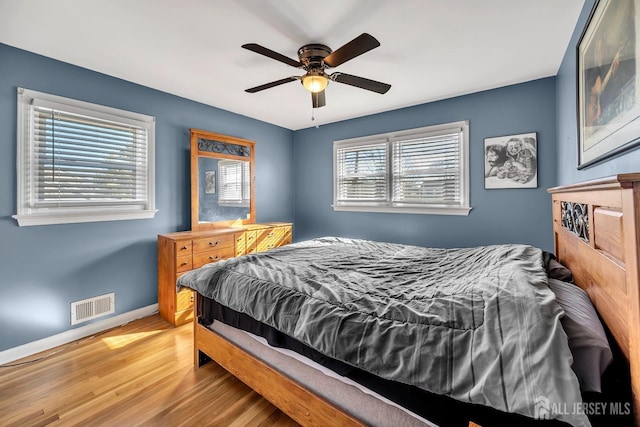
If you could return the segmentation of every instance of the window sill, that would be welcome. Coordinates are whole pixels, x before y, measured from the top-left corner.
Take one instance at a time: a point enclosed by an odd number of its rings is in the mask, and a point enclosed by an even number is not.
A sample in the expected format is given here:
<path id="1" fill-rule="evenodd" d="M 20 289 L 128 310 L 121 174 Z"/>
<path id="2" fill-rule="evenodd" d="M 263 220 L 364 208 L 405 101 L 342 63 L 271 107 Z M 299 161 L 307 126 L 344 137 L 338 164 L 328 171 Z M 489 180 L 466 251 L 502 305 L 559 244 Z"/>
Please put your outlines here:
<path id="1" fill-rule="evenodd" d="M 38 214 L 23 214 L 13 215 L 12 217 L 17 220 L 19 226 L 28 226 L 75 223 L 95 222 L 125 220 L 144 219 L 149 219 L 153 218 L 158 210 L 136 210 L 134 211 L 102 212 L 98 213 L 93 212 L 77 213 Z"/>
<path id="2" fill-rule="evenodd" d="M 235 207 L 242 208 L 240 207 L 248 208 L 250 205 L 247 203 L 234 203 L 218 202 L 218 206 L 231 207 Z"/>
<path id="3" fill-rule="evenodd" d="M 416 207 L 403 207 L 381 206 L 352 206 L 354 205 L 344 206 L 332 205 L 334 211 L 368 212 L 386 213 L 405 214 L 420 214 L 445 215 L 468 216 L 471 209 L 471 207 L 448 207 L 438 208 L 432 207 L 428 208 Z"/>

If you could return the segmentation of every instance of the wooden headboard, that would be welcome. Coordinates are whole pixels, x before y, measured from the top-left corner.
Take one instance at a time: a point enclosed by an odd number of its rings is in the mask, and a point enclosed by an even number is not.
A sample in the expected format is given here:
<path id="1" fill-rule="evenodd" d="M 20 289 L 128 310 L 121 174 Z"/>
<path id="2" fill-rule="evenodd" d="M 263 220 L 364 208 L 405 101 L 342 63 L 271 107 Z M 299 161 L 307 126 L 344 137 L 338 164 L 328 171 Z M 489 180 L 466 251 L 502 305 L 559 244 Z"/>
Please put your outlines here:
<path id="1" fill-rule="evenodd" d="M 548 189 L 552 196 L 555 249 L 557 259 L 572 271 L 575 283 L 586 291 L 615 339 L 629 361 L 633 396 L 635 426 L 640 426 L 640 261 L 640 173 L 622 175 Z"/>

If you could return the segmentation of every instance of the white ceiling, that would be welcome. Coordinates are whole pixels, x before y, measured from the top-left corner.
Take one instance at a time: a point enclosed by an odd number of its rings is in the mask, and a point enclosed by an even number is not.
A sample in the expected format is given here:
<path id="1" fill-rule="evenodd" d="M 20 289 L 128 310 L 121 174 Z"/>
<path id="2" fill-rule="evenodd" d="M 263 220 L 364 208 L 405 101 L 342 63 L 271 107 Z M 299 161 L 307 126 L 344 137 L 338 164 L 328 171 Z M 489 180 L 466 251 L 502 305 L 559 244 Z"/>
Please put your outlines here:
<path id="1" fill-rule="evenodd" d="M 578 0 L 177 0 L 0 0 L 0 42 L 49 57 L 294 130 L 556 75 L 584 2 Z M 246 93 L 244 89 L 304 72 L 240 47 L 244 44 L 253 42 L 297 60 L 297 48 L 309 43 L 322 43 L 335 50 L 363 32 L 368 32 L 380 41 L 381 46 L 327 72 L 339 71 L 391 84 L 391 91 L 383 95 L 334 82 L 326 89 L 327 106 L 314 110 L 316 120 L 311 122 L 312 112 L 310 95 L 297 81 L 253 94 Z"/>

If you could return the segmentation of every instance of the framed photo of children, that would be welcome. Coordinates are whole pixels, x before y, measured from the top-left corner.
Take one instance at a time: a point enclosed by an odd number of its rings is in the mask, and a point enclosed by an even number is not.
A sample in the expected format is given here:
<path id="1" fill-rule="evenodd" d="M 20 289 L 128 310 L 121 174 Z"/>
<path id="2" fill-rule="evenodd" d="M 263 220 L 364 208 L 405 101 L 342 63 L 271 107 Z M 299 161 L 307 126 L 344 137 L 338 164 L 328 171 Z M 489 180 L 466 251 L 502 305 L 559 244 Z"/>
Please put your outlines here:
<path id="1" fill-rule="evenodd" d="M 637 26 L 640 18 L 640 0 L 599 0 L 594 7 L 577 45 L 577 75 L 578 169 L 582 168 L 611 157 L 640 144 L 640 113 L 639 66 L 638 49 L 640 45 L 640 30 Z"/>
<path id="2" fill-rule="evenodd" d="M 485 189 L 524 188 L 537 188 L 537 135 L 535 132 L 522 134 L 488 138 L 484 139 L 485 179 Z"/>

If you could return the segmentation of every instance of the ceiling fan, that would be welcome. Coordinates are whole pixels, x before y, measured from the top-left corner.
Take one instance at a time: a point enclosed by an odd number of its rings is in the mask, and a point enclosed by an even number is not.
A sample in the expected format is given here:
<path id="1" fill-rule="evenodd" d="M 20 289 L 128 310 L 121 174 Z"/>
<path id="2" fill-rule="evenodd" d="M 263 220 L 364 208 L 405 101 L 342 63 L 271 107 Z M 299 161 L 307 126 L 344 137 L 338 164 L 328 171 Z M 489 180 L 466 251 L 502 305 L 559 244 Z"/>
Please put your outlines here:
<path id="1" fill-rule="evenodd" d="M 313 108 L 318 108 L 326 105 L 325 90 L 330 80 L 382 94 L 386 93 L 392 85 L 340 72 L 328 74 L 324 71 L 328 68 L 336 67 L 381 45 L 378 40 L 366 32 L 334 51 L 322 44 L 308 44 L 301 47 L 298 51 L 298 61 L 254 43 L 241 45 L 243 48 L 306 71 L 303 76 L 292 76 L 251 88 L 245 92 L 254 93 L 290 82 L 300 80 L 303 86 L 311 93 Z"/>

